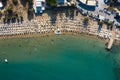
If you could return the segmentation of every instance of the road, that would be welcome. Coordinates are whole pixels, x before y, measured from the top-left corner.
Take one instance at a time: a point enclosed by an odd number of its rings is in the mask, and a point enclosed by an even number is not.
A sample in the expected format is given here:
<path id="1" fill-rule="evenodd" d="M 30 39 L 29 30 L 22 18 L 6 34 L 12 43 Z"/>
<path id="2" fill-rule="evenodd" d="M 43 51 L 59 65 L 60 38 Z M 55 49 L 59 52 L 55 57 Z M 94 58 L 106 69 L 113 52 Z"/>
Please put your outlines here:
<path id="1" fill-rule="evenodd" d="M 103 9 L 108 7 L 104 2 L 104 0 L 95 0 L 98 1 L 98 6 L 96 6 L 94 12 L 93 10 L 91 11 L 92 10 L 87 10 L 89 12 L 95 15 L 100 15 L 105 17 L 103 18 L 109 19 L 111 21 L 117 21 L 114 19 L 114 15 L 112 14 L 109 15 L 103 11 Z M 76 0 L 77 6 L 82 7 L 84 7 L 80 5 L 79 0 Z M 82 10 L 84 10 L 87 11 L 84 9 Z M 101 11 L 100 12 L 100 10 L 101 10 Z"/>

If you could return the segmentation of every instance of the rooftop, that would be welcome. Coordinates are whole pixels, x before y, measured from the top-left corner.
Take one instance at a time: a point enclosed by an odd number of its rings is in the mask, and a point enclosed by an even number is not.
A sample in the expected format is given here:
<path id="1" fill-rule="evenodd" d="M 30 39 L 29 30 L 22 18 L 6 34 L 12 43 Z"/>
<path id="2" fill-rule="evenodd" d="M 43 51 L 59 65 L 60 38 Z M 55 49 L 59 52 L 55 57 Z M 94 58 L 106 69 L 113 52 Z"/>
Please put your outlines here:
<path id="1" fill-rule="evenodd" d="M 4 7 L 3 6 L 2 2 L 0 2 L 0 8 Z"/>
<path id="2" fill-rule="evenodd" d="M 57 3 L 64 3 L 64 0 L 57 0 Z"/>
<path id="3" fill-rule="evenodd" d="M 43 6 L 42 2 L 45 2 L 45 0 L 34 0 L 34 6 L 33 6 L 35 10 L 35 13 L 39 13 L 38 12 L 42 13 L 45 8 L 45 6 Z"/>
<path id="4" fill-rule="evenodd" d="M 96 0 L 81 0 L 79 1 L 87 5 L 91 6 L 95 6 L 96 4 Z"/>

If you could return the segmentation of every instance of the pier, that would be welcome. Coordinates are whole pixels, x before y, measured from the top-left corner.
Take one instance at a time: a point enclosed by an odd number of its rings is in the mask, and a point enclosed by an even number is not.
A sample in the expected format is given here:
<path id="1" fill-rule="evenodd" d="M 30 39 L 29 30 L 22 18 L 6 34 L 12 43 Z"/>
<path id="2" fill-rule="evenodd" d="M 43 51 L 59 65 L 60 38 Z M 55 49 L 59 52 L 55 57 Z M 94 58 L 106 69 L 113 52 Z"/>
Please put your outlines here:
<path id="1" fill-rule="evenodd" d="M 108 42 L 108 44 L 106 48 L 108 49 L 106 50 L 110 50 L 113 46 L 113 45 L 115 38 L 115 31 L 110 32 L 112 33 L 112 35 Z"/>

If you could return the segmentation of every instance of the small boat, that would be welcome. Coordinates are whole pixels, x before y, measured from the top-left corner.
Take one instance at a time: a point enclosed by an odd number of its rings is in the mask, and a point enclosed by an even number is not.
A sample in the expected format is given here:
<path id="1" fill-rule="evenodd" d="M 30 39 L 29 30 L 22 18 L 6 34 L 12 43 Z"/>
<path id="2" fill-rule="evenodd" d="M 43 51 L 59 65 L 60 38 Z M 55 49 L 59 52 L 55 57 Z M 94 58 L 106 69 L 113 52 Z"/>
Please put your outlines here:
<path id="1" fill-rule="evenodd" d="M 4 59 L 5 63 L 8 63 L 8 60 L 6 59 Z"/>
<path id="2" fill-rule="evenodd" d="M 55 32 L 56 36 L 57 35 L 61 34 L 60 28 L 59 30 L 58 28 Z"/>

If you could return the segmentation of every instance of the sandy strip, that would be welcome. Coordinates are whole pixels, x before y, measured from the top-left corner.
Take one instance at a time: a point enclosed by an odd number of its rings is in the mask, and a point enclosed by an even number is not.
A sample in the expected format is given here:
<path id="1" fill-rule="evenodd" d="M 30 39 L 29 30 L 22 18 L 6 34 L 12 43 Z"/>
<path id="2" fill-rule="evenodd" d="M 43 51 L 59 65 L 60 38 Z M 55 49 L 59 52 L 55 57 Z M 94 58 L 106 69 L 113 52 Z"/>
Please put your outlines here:
<path id="1" fill-rule="evenodd" d="M 38 34 L 33 33 L 35 34 L 29 34 L 19 35 L 5 36 L 0 36 L 0 40 L 11 39 L 17 39 L 15 38 L 19 39 L 30 38 L 43 37 L 54 36 L 55 35 L 54 32 L 49 32 L 51 33 Z M 69 35 L 80 36 L 84 36 L 92 38 L 99 40 L 101 40 L 106 42 L 109 41 L 103 38 L 98 37 L 98 36 L 85 33 L 81 33 L 71 32 L 62 32 L 61 36 L 62 35 Z"/>
<path id="2" fill-rule="evenodd" d="M 20 35 L 16 35 L 4 36 L 0 36 L 1 41 L 3 39 L 4 40 L 5 39 L 18 38 L 28 38 L 39 37 L 50 36 L 54 36 L 55 35 L 54 32 L 50 32 L 50 33 L 37 34 L 33 33 L 35 34 L 28 34 Z M 75 34 L 72 32 L 62 32 L 62 35 L 71 34 Z"/>

